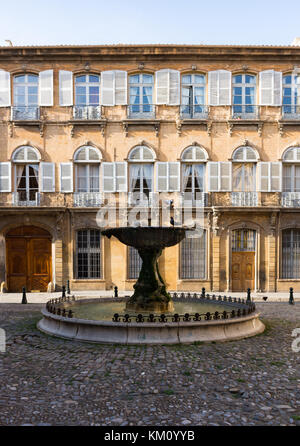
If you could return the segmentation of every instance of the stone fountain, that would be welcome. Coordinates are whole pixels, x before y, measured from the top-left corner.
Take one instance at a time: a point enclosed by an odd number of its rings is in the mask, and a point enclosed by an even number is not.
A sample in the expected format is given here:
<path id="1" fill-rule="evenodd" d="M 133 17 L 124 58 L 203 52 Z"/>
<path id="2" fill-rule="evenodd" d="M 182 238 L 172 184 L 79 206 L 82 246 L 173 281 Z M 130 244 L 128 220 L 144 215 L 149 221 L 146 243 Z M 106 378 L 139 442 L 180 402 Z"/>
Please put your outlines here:
<path id="1" fill-rule="evenodd" d="M 139 277 L 134 287 L 135 292 L 131 298 L 127 301 L 126 307 L 127 311 L 140 312 L 166 313 L 174 311 L 174 306 L 169 293 L 167 292 L 166 285 L 159 271 L 158 260 L 161 255 L 164 248 L 173 246 L 181 242 L 185 237 L 187 228 L 167 227 L 119 227 L 102 231 L 103 235 L 109 238 L 113 236 L 126 245 L 137 249 L 142 260 L 142 266 Z"/>

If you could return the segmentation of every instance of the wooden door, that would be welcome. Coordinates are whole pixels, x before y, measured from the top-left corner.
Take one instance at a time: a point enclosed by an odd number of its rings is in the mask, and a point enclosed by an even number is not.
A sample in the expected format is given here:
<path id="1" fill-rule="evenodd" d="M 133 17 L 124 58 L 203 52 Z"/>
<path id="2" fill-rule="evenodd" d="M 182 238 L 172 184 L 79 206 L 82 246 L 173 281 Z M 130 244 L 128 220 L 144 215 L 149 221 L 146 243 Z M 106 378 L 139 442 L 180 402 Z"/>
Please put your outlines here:
<path id="1" fill-rule="evenodd" d="M 255 252 L 232 252 L 232 291 L 240 291 L 245 292 L 249 287 L 252 291 L 255 286 Z"/>
<path id="2" fill-rule="evenodd" d="M 51 240 L 47 232 L 38 228 L 30 227 L 23 227 L 10 232 L 6 239 L 7 263 L 7 283 L 9 292 L 21 292 L 23 287 L 28 291 L 38 291 L 45 292 L 52 276 L 51 267 Z"/>

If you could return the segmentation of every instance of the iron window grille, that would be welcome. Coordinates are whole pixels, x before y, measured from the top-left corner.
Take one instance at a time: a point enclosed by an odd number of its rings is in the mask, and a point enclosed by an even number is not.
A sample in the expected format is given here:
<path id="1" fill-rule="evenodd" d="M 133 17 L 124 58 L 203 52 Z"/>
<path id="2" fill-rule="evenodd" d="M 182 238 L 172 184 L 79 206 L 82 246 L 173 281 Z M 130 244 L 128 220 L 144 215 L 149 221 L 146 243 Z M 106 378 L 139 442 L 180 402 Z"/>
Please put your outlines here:
<path id="1" fill-rule="evenodd" d="M 102 279 L 101 251 L 101 234 L 99 230 L 90 229 L 88 230 L 78 230 L 77 235 L 76 268 L 76 279 Z"/>

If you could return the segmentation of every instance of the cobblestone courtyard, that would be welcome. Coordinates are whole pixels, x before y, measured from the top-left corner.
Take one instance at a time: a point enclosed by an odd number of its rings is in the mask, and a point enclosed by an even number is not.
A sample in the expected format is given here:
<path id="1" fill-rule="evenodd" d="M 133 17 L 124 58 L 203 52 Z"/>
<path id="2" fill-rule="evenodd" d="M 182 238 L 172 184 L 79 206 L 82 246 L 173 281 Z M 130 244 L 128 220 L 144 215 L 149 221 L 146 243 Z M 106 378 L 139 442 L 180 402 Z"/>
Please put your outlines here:
<path id="1" fill-rule="evenodd" d="M 292 351 L 292 330 L 300 327 L 300 302 L 294 306 L 284 303 L 265 303 L 257 305 L 267 329 L 265 333 L 254 338 L 222 344 L 201 344 L 186 346 L 157 346 L 153 347 L 97 345 L 71 342 L 49 337 L 36 329 L 36 323 L 41 318 L 40 311 L 42 304 L 23 306 L 15 304 L 0 304 L 0 327 L 7 331 L 7 352 L 0 354 L 0 425 L 109 425 L 113 426 L 140 425 L 152 426 L 233 425 L 300 425 L 300 354 Z"/>

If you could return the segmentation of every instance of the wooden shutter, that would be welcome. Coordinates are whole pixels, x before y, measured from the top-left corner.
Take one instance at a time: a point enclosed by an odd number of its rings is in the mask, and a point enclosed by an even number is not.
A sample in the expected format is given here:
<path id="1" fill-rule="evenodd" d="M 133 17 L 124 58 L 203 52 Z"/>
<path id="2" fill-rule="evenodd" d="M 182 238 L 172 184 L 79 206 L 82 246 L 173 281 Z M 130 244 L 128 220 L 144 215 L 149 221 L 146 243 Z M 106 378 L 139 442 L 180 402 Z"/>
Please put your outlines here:
<path id="1" fill-rule="evenodd" d="M 101 104 L 105 106 L 114 106 L 115 104 L 115 76 L 114 71 L 105 71 L 101 73 Z"/>
<path id="2" fill-rule="evenodd" d="M 115 73 L 115 105 L 126 105 L 127 103 L 127 73 L 126 71 L 122 71 L 116 70 Z"/>
<path id="3" fill-rule="evenodd" d="M 180 105 L 180 72 L 176 70 L 169 70 L 169 98 L 168 105 L 171 105 L 175 106 Z"/>
<path id="4" fill-rule="evenodd" d="M 168 191 L 171 192 L 180 192 L 181 187 L 180 186 L 180 169 L 181 163 L 179 162 L 169 162 L 168 165 Z"/>
<path id="5" fill-rule="evenodd" d="M 0 192 L 11 192 L 11 163 L 9 162 L 1 162 L 0 165 Z"/>
<path id="6" fill-rule="evenodd" d="M 115 178 L 115 191 L 118 192 L 127 192 L 128 189 L 127 184 L 127 162 L 116 162 L 115 164 L 114 162 Z"/>
<path id="7" fill-rule="evenodd" d="M 60 163 L 60 192 L 65 193 L 69 193 L 73 192 L 73 163 Z"/>
<path id="8" fill-rule="evenodd" d="M 43 162 L 40 164 L 41 172 L 41 183 L 40 188 L 41 192 L 55 192 L 55 163 L 49 163 Z"/>
<path id="9" fill-rule="evenodd" d="M 39 105 L 42 106 L 53 106 L 53 70 L 47 70 L 39 73 Z"/>
<path id="10" fill-rule="evenodd" d="M 267 70 L 260 73 L 260 78 L 259 76 L 260 82 L 259 88 L 260 96 L 260 105 L 265 106 L 282 106 L 282 72 L 277 72 L 273 70 Z"/>
<path id="11" fill-rule="evenodd" d="M 61 70 L 59 72 L 59 100 L 60 106 L 72 106 L 73 104 L 73 73 L 69 71 L 65 71 Z"/>
<path id="12" fill-rule="evenodd" d="M 219 104 L 219 95 L 218 82 L 219 76 L 218 71 L 213 71 L 208 73 L 208 104 L 214 106 L 220 105 Z"/>
<path id="13" fill-rule="evenodd" d="M 220 191 L 231 191 L 231 170 L 232 166 L 231 162 L 220 162 Z"/>
<path id="14" fill-rule="evenodd" d="M 168 163 L 166 162 L 157 162 L 156 165 L 156 191 L 159 192 L 167 192 L 168 190 Z"/>
<path id="15" fill-rule="evenodd" d="M 209 162 L 207 163 L 208 169 L 208 190 L 211 192 L 218 192 L 219 190 L 219 176 L 220 166 L 218 162 Z"/>
<path id="16" fill-rule="evenodd" d="M 209 105 L 215 106 L 224 105 L 231 105 L 231 72 L 226 70 L 220 70 L 216 71 L 208 72 L 208 101 Z"/>
<path id="17" fill-rule="evenodd" d="M 281 192 L 282 163 L 279 162 L 262 162 L 259 164 L 260 168 L 260 192 Z"/>
<path id="18" fill-rule="evenodd" d="M 165 70 L 161 70 L 157 71 L 155 76 L 156 78 L 156 103 L 157 105 L 161 105 L 168 104 L 169 100 L 169 70 L 167 69 L 163 69 Z"/>
<path id="19" fill-rule="evenodd" d="M 102 165 L 102 189 L 104 193 L 108 193 L 115 192 L 115 174 L 114 163 L 107 162 L 103 162 Z"/>
<path id="20" fill-rule="evenodd" d="M 11 98 L 10 79 L 10 73 L 3 70 L 0 70 L 0 107 L 9 107 L 11 104 Z"/>

